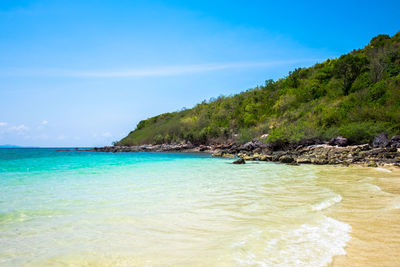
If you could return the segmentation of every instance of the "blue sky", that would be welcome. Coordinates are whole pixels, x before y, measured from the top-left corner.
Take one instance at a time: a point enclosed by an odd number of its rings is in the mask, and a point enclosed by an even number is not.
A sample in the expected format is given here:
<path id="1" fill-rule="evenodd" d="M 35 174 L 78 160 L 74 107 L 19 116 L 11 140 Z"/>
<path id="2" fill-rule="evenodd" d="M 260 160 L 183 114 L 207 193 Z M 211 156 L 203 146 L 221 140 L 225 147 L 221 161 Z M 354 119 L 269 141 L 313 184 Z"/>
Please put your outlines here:
<path id="1" fill-rule="evenodd" d="M 133 130 L 139 121 L 160 113 L 179 110 L 184 107 L 191 107 L 202 100 L 217 96 L 234 94 L 263 83 L 268 79 L 278 79 L 297 67 L 305 67 L 348 52 L 355 48 L 362 48 L 374 36 L 382 33 L 392 35 L 400 30 L 400 1 L 175 1 L 67 1 L 45 0 L 35 1 L 1 0 L 0 8 L 0 144 L 12 144 L 25 146 L 97 146 L 110 144 Z"/>

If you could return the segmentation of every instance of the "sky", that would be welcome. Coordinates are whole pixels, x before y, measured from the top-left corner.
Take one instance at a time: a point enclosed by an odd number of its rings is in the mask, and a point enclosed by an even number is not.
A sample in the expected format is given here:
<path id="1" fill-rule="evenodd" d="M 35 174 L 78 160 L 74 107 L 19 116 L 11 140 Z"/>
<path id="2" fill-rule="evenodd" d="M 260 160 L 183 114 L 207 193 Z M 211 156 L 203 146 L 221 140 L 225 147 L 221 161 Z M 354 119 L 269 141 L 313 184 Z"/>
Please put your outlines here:
<path id="1" fill-rule="evenodd" d="M 142 1 L 126 0 L 110 1 L 68 0 L 64 1 L 50 0 L 27 1 L 19 0 L 0 0 L 0 144 L 10 144 L 22 146 L 65 147 L 86 147 L 109 145 L 125 136 L 134 129 L 139 121 L 158 114 L 192 107 L 203 100 L 222 95 L 232 95 L 264 83 L 268 79 L 279 79 L 298 67 L 306 67 L 365 46 L 371 38 L 379 34 L 393 35 L 400 30 L 400 1 L 221 1 Z"/>

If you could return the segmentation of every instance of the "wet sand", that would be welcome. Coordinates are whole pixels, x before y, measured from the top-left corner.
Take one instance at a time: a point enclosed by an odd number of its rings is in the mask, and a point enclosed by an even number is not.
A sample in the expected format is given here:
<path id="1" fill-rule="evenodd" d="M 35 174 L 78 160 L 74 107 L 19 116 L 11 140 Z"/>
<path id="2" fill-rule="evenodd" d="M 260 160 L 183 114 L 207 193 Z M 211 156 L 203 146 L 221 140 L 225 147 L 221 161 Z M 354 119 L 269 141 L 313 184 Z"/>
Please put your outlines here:
<path id="1" fill-rule="evenodd" d="M 367 175 L 367 180 L 370 180 L 371 187 L 360 190 L 360 188 L 348 188 L 341 192 L 343 198 L 342 202 L 331 209 L 327 211 L 327 215 L 347 223 L 352 227 L 351 238 L 346 247 L 346 255 L 334 257 L 331 266 L 400 266 L 400 169 L 394 169 L 390 172 L 386 169 L 379 169 L 378 167 L 373 175 Z"/>

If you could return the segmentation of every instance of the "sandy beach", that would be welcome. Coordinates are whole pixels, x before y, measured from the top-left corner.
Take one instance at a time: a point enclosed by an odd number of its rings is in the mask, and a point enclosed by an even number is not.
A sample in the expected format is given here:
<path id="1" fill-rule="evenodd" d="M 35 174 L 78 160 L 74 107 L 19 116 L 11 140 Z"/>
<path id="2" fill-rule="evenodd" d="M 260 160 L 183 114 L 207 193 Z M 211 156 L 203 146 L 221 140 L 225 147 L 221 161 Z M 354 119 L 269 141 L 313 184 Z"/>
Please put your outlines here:
<path id="1" fill-rule="evenodd" d="M 352 227 L 351 238 L 346 247 L 346 255 L 334 257 L 331 266 L 400 266 L 400 261 L 399 257 L 400 249 L 400 170 L 397 168 L 375 168 L 375 173 L 366 175 L 365 179 L 370 181 L 372 187 L 360 191 L 360 188 L 343 190 L 341 194 L 343 195 L 343 200 L 332 209 L 327 211 L 327 215 L 347 223 Z"/>

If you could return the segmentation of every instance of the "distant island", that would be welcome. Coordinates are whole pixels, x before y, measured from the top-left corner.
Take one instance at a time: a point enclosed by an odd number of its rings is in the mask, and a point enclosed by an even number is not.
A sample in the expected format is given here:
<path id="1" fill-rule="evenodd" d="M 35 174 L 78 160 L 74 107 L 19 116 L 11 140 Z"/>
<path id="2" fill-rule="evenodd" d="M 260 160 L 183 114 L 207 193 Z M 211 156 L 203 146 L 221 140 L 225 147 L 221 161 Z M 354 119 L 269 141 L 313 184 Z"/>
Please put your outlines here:
<path id="1" fill-rule="evenodd" d="M 0 148 L 20 148 L 20 146 L 13 145 L 7 144 L 3 145 L 0 145 Z"/>
<path id="2" fill-rule="evenodd" d="M 283 143 L 314 139 L 329 140 L 338 136 L 346 138 L 349 144 L 359 144 L 371 142 L 378 133 L 385 132 L 389 137 L 400 133 L 400 31 L 393 36 L 379 35 L 373 38 L 368 45 L 335 59 L 328 59 L 309 68 L 299 68 L 289 73 L 287 77 L 275 81 L 267 80 L 265 84 L 233 96 L 223 96 L 203 102 L 190 109 L 183 110 L 179 112 L 165 113 L 139 122 L 135 130 L 120 141 L 114 143 L 118 146 L 130 146 L 146 144 L 168 144 L 184 142 L 190 142 L 196 145 L 204 145 L 230 143 L 243 144 L 261 136 L 265 137 L 263 142 L 268 143 L 278 142 Z"/>

